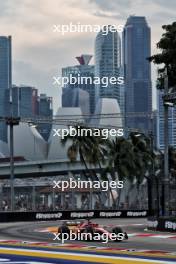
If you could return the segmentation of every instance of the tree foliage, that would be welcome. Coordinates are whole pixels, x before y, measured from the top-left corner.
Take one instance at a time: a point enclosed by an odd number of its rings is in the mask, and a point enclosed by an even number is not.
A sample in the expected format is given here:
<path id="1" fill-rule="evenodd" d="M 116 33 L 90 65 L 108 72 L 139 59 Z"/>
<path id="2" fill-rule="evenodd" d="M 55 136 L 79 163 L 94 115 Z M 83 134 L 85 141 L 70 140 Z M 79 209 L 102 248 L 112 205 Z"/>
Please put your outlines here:
<path id="1" fill-rule="evenodd" d="M 167 25 L 163 25 L 162 27 L 165 32 L 163 33 L 161 38 L 159 42 L 157 43 L 157 47 L 160 51 L 160 53 L 154 55 L 149 58 L 149 61 L 153 61 L 154 64 L 161 65 L 161 68 L 159 68 L 158 73 L 158 78 L 157 87 L 160 89 L 164 89 L 164 81 L 163 74 L 166 68 L 167 70 L 169 84 L 169 88 L 174 88 L 174 91 L 176 91 L 176 22 L 171 23 L 173 24 Z"/>
<path id="2" fill-rule="evenodd" d="M 170 146 L 169 149 L 169 154 L 168 152 L 169 156 L 169 169 L 172 177 L 176 178 L 176 149 L 174 147 Z"/>

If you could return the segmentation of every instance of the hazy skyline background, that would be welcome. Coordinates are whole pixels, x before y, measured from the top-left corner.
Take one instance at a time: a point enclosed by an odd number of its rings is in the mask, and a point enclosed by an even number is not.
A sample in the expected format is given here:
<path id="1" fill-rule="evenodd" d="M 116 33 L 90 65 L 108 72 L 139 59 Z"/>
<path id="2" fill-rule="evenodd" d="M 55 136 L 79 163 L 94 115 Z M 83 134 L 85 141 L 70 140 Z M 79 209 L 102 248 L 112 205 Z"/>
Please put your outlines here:
<path id="1" fill-rule="evenodd" d="M 71 22 L 75 24 L 79 22 L 82 24 L 96 24 L 103 25 L 112 24 L 114 25 L 125 24 L 128 16 L 133 15 L 146 16 L 148 24 L 151 28 L 151 42 L 152 54 L 156 52 L 156 42 L 158 42 L 163 32 L 161 26 L 164 24 L 172 23 L 175 19 L 176 1 L 172 0 L 167 1 L 163 0 L 108 0 L 84 0 L 82 1 L 76 0 L 11 0 L 0 1 L 0 14 L 1 18 L 0 29 L 0 35 L 12 35 L 12 41 L 13 77 L 13 84 L 17 85 L 21 84 L 34 86 L 41 92 L 53 97 L 55 111 L 60 104 L 61 89 L 57 88 L 52 85 L 52 77 L 55 75 L 61 75 L 61 68 L 64 67 L 77 64 L 75 57 L 84 53 L 94 55 L 94 44 L 96 33 L 67 33 L 63 36 L 58 33 L 53 33 L 53 24 L 68 24 Z M 152 67 L 153 82 L 156 70 Z M 154 91 L 154 99 L 156 98 Z M 92 59 L 91 63 L 95 62 Z"/>

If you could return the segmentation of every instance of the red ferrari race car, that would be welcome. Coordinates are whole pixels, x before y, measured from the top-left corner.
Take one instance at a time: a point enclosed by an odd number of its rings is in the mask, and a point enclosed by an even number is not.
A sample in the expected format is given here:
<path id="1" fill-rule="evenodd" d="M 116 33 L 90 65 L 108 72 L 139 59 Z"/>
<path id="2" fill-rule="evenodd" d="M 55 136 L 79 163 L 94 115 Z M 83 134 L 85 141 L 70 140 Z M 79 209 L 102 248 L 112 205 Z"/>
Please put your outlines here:
<path id="1" fill-rule="evenodd" d="M 69 221 L 63 221 L 62 225 L 58 227 L 58 236 L 63 243 L 67 240 L 71 240 L 90 241 L 98 241 L 106 243 L 109 241 L 121 241 L 129 239 L 127 233 L 123 231 L 121 227 L 117 226 L 104 226 L 97 223 L 95 223 L 89 220 L 84 220 L 80 222 L 76 221 L 71 222 Z"/>

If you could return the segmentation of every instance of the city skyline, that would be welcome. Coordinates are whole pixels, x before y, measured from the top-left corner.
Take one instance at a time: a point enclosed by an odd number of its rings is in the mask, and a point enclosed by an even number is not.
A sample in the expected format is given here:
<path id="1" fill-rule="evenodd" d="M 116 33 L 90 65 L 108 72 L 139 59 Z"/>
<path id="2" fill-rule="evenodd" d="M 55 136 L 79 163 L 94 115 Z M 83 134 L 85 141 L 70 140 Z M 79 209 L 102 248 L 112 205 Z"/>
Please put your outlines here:
<path id="1" fill-rule="evenodd" d="M 125 24 L 127 18 L 130 14 L 141 15 L 145 15 L 152 32 L 152 54 L 156 52 L 156 43 L 160 38 L 162 31 L 161 25 L 168 24 L 175 18 L 174 13 L 175 1 L 170 1 L 168 6 L 164 1 L 136 1 L 134 4 L 133 1 L 111 1 L 106 4 L 106 1 L 84 1 L 84 4 L 77 1 L 65 1 L 62 5 L 62 9 L 58 9 L 61 1 L 53 1 L 51 6 L 48 0 L 40 5 L 34 1 L 18 1 L 19 7 L 17 10 L 15 7 L 15 3 L 8 0 L 0 4 L 2 18 L 0 28 L 0 35 L 12 35 L 13 79 L 13 83 L 18 85 L 21 84 L 34 86 L 42 92 L 54 97 L 54 107 L 55 111 L 60 104 L 58 99 L 61 94 L 61 90 L 52 86 L 52 76 L 57 73 L 61 74 L 61 68 L 68 65 L 74 65 L 74 58 L 76 54 L 85 53 L 94 54 L 94 42 L 96 33 L 68 33 L 63 36 L 52 32 L 52 28 L 53 24 L 68 24 L 71 22 L 85 24 L 89 21 L 91 25 L 96 24 L 104 25 L 111 24 Z M 152 66 L 153 80 L 154 83 L 155 70 Z"/>

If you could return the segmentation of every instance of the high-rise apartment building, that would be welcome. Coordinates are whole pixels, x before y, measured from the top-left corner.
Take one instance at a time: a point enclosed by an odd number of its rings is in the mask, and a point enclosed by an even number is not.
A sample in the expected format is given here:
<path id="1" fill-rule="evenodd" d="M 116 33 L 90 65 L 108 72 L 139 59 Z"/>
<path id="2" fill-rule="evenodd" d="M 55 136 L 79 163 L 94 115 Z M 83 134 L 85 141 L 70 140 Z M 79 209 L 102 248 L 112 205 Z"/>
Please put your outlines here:
<path id="1" fill-rule="evenodd" d="M 126 128 L 137 129 L 141 130 L 143 132 L 147 132 L 151 129 L 150 116 L 152 109 L 152 96 L 151 73 L 151 65 L 147 59 L 151 54 L 151 35 L 150 28 L 147 23 L 146 18 L 142 16 L 130 16 L 127 20 L 123 33 L 123 60 L 125 83 L 125 102 Z M 132 113 L 134 117 L 132 117 Z"/>

